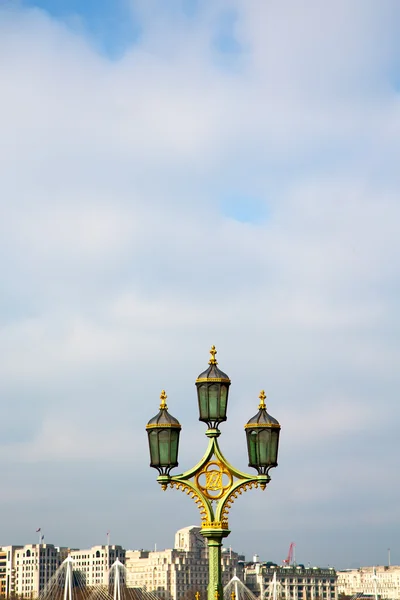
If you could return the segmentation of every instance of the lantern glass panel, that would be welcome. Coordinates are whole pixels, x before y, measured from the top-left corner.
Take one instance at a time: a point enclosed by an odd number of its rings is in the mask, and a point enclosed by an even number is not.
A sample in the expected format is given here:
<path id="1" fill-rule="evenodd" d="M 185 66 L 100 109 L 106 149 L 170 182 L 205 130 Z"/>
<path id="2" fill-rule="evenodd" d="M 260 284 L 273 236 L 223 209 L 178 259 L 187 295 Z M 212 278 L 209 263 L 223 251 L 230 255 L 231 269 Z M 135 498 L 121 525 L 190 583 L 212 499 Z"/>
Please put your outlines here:
<path id="1" fill-rule="evenodd" d="M 277 462 L 278 452 L 279 436 L 280 432 L 278 428 L 271 430 L 270 454 L 270 460 L 272 464 L 276 464 Z"/>
<path id="2" fill-rule="evenodd" d="M 220 388 L 220 414 L 221 418 L 226 416 L 227 408 L 228 386 L 227 385 L 221 385 Z"/>
<path id="3" fill-rule="evenodd" d="M 208 385 L 204 384 L 200 386 L 199 385 L 198 391 L 199 407 L 200 415 L 200 419 L 207 420 L 208 418 L 208 391 L 207 386 Z"/>
<path id="4" fill-rule="evenodd" d="M 220 415 L 219 414 L 219 404 L 218 400 L 219 394 L 219 385 L 210 385 L 208 389 L 208 405 L 209 403 L 208 412 L 208 419 L 218 419 Z"/>
<path id="5" fill-rule="evenodd" d="M 171 429 L 170 436 L 171 436 L 170 451 L 170 457 L 171 465 L 177 465 L 178 463 L 178 454 L 179 434 L 179 430 L 173 429 Z"/>
<path id="6" fill-rule="evenodd" d="M 160 462 L 161 466 L 167 466 L 171 464 L 170 458 L 171 444 L 170 433 L 170 429 L 166 429 L 159 432 L 159 444 Z"/>
<path id="7" fill-rule="evenodd" d="M 249 462 L 249 466 L 258 466 L 258 458 L 257 431 L 253 430 L 249 430 L 247 437 L 248 447 Z"/>
<path id="8" fill-rule="evenodd" d="M 259 455 L 258 457 L 258 461 L 259 466 L 266 466 L 271 464 L 270 457 L 270 449 L 271 443 L 270 445 L 271 435 L 271 429 L 262 429 L 258 435 L 258 451 Z"/>
<path id="9" fill-rule="evenodd" d="M 153 430 L 149 432 L 149 437 L 148 435 L 149 440 L 150 458 L 152 467 L 153 466 L 158 466 L 160 463 L 159 451 L 158 446 L 158 432 Z"/>

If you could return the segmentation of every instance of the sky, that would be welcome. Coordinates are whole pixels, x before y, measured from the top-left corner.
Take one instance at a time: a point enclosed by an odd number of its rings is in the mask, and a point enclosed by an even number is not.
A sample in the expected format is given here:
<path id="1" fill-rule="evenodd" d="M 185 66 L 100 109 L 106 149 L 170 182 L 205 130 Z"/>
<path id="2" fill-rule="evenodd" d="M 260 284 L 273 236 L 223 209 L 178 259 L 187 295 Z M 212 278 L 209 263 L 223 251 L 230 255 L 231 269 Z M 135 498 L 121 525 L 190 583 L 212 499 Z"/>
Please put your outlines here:
<path id="1" fill-rule="evenodd" d="M 230 511 L 228 545 L 240 552 L 280 563 L 294 541 L 298 563 L 344 568 L 386 563 L 390 547 L 392 564 L 400 564 L 399 400 L 400 184 L 400 3 L 396 0 L 337 0 L 333 2 L 285 0 L 87 0 L 1 0 L 0 5 L 0 391 L 1 405 L 0 464 L 0 545 L 35 543 L 39 526 L 49 544 L 83 548 L 110 541 L 131 549 L 172 548 L 176 529 L 201 523 L 196 504 L 175 490 L 161 491 L 149 463 L 145 425 L 158 411 L 160 390 L 167 390 L 169 410 L 182 424 L 178 473 L 196 464 L 206 448 L 205 425 L 199 422 L 194 380 L 207 366 L 210 345 L 217 345 L 219 365 L 232 379 L 227 422 L 221 425 L 221 448 L 230 463 L 248 471 L 244 424 L 257 412 L 259 391 L 266 389 L 268 411 L 282 423 L 279 464 L 266 491 L 254 490 L 240 496 Z"/>

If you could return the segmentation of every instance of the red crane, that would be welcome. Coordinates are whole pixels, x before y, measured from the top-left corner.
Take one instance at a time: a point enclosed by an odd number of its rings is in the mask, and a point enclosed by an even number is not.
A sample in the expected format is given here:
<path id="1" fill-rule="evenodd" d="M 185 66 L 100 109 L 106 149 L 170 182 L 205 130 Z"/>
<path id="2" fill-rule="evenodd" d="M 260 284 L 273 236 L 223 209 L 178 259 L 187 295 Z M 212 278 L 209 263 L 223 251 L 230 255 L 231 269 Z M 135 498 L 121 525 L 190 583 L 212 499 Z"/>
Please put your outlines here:
<path id="1" fill-rule="evenodd" d="M 295 544 L 296 543 L 292 542 L 290 544 L 288 553 L 287 558 L 282 561 L 284 564 L 289 566 L 293 564 L 294 564 L 294 552 Z"/>

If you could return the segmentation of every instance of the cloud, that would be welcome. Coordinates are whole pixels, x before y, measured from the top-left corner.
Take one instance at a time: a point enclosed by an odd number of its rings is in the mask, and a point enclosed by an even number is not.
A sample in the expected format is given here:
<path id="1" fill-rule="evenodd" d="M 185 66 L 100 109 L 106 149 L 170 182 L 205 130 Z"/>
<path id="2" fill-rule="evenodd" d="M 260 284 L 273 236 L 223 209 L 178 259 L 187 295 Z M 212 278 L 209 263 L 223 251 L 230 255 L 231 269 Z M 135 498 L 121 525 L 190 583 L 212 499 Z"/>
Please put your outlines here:
<path id="1" fill-rule="evenodd" d="M 27 463 L 47 462 L 100 461 L 126 461 L 133 449 L 132 440 L 132 431 L 127 427 L 124 432 L 121 427 L 116 431 L 105 428 L 101 431 L 90 428 L 90 424 L 78 422 L 65 415 L 63 420 L 49 416 L 44 419 L 41 425 L 41 430 L 33 441 L 28 443 L 11 445 L 6 451 L 13 453 L 13 461 Z"/>
<path id="2" fill-rule="evenodd" d="M 157 411 L 160 388 L 167 388 L 171 412 L 182 421 L 181 466 L 196 462 L 205 444 L 197 416 L 194 380 L 207 363 L 207 347 L 216 343 L 221 366 L 232 378 L 230 416 L 221 441 L 229 459 L 246 469 L 244 423 L 257 411 L 259 389 L 267 389 L 269 410 L 282 422 L 281 458 L 263 506 L 276 516 L 274 527 L 303 539 L 304 554 L 317 555 L 318 539 L 307 540 L 305 524 L 328 531 L 331 523 L 350 522 L 355 512 L 348 502 L 349 484 L 364 504 L 357 527 L 389 522 L 399 528 L 391 510 L 381 509 L 380 489 L 390 489 L 395 498 L 400 491 L 393 482 L 394 460 L 385 463 L 386 455 L 397 456 L 398 325 L 399 221 L 397 157 L 399 153 L 398 38 L 399 8 L 397 2 L 339 2 L 323 9 L 316 1 L 301 9 L 293 2 L 210 2 L 183 13 L 177 5 L 160 13 L 151 2 L 133 6 L 142 34 L 117 61 L 99 53 L 84 35 L 39 10 L 1 8 L 0 51 L 5 58 L 2 75 L 0 171 L 1 203 L 0 392 L 4 400 L 2 460 L 16 470 L 7 477 L 7 489 L 16 489 L 16 509 L 25 465 L 30 464 L 32 493 L 38 488 L 34 478 L 65 472 L 65 487 L 50 490 L 55 504 L 68 494 L 67 520 L 52 521 L 57 544 L 70 535 L 66 522 L 74 517 L 74 488 L 91 498 L 97 484 L 102 488 L 95 518 L 104 519 L 114 495 L 101 484 L 101 470 L 115 473 L 114 485 L 136 504 L 155 508 L 153 475 L 148 468 L 145 423 Z M 255 538 L 248 537 L 241 522 L 253 523 L 247 507 L 257 507 L 261 497 L 247 494 L 231 513 L 248 556 L 259 543 L 261 556 L 271 523 L 254 524 Z M 181 527 L 194 518 L 187 504 L 167 527 L 159 523 L 159 548 L 173 537 L 169 527 Z M 138 548 L 116 513 L 113 529 L 120 527 L 121 543 Z M 253 207 L 243 220 L 234 202 L 251 199 Z M 376 435 L 377 411 L 388 442 Z M 368 472 L 379 472 L 379 489 L 372 488 Z M 341 561 L 341 544 L 336 545 L 329 561 Z M 95 531 L 95 523 L 87 523 L 86 544 Z M 146 535 L 140 523 L 134 526 L 140 540 Z M 26 522 L 16 525 L 20 537 Z"/>

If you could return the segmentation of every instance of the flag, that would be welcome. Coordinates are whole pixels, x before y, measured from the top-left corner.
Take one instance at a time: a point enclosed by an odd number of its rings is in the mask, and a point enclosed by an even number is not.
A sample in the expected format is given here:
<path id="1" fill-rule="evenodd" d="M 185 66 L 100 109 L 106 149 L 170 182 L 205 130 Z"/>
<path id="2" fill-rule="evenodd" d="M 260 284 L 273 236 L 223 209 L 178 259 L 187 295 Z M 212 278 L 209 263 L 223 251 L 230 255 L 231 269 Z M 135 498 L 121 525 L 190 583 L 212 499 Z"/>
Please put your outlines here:
<path id="1" fill-rule="evenodd" d="M 41 532 L 41 528 L 38 528 L 36 531 L 36 533 Z"/>
<path id="2" fill-rule="evenodd" d="M 110 535 L 110 531 L 108 531 L 107 534 L 108 537 Z"/>
<path id="3" fill-rule="evenodd" d="M 43 541 L 45 537 L 43 534 L 41 537 L 41 541 Z"/>

